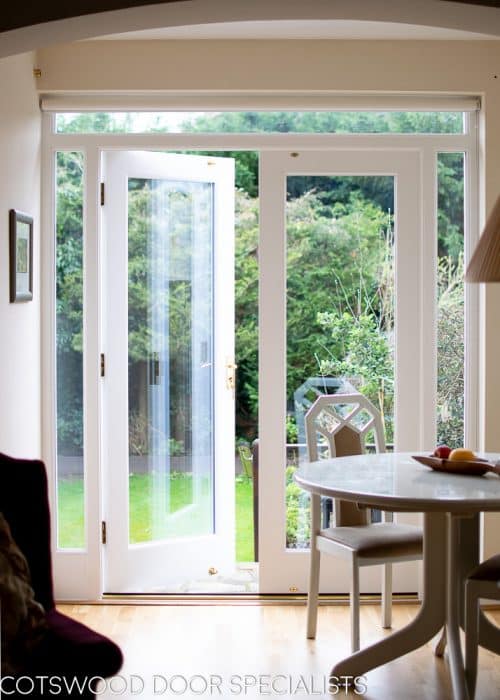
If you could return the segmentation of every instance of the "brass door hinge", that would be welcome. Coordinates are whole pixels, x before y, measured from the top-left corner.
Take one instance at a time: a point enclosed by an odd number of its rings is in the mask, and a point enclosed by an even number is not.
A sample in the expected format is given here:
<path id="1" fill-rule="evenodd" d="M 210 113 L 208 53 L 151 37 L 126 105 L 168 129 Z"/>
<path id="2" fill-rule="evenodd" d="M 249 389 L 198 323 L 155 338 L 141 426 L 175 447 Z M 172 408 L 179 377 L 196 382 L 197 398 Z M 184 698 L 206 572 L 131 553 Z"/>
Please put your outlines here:
<path id="1" fill-rule="evenodd" d="M 100 184 L 100 204 L 102 207 L 105 203 L 105 184 L 106 183 L 102 182 Z"/>
<path id="2" fill-rule="evenodd" d="M 107 540 L 106 522 L 102 520 L 101 525 L 101 540 L 102 544 L 106 544 Z"/>
<path id="3" fill-rule="evenodd" d="M 105 357 L 104 353 L 101 353 L 100 356 L 100 376 L 103 377 L 105 376 Z"/>

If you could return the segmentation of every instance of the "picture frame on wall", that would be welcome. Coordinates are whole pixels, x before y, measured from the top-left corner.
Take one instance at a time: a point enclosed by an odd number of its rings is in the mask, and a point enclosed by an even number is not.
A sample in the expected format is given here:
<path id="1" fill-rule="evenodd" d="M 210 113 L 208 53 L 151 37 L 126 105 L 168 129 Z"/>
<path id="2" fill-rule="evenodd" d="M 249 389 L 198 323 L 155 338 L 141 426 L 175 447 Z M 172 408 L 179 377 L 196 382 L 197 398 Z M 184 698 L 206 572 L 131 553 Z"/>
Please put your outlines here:
<path id="1" fill-rule="evenodd" d="M 27 214 L 11 208 L 9 215 L 10 249 L 10 303 L 30 301 L 33 299 L 33 218 Z"/>

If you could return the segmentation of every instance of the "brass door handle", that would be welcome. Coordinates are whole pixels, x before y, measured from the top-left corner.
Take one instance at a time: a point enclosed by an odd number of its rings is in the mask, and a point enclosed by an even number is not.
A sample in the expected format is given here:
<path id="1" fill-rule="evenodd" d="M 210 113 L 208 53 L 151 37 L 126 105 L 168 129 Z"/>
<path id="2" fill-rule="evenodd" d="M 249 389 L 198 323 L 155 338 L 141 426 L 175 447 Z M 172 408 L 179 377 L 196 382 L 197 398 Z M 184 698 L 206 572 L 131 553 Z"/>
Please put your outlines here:
<path id="1" fill-rule="evenodd" d="M 234 362 L 228 361 L 225 366 L 226 368 L 226 388 L 234 392 L 236 385 L 236 372 L 237 366 Z"/>

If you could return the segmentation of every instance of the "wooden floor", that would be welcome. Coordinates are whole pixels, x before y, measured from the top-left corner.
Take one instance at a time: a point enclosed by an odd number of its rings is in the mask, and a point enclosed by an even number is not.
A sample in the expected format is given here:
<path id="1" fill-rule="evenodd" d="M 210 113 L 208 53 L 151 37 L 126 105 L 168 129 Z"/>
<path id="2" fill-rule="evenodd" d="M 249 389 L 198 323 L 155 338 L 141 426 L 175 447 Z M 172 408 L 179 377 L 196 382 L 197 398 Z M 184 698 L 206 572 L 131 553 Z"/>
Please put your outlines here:
<path id="1" fill-rule="evenodd" d="M 333 697 L 323 690 L 333 664 L 349 653 L 349 608 L 345 605 L 320 606 L 317 640 L 305 640 L 305 607 L 301 605 L 115 605 L 60 605 L 59 610 L 114 639 L 123 650 L 125 662 L 114 692 L 109 688 L 98 697 L 107 700 L 114 698 L 184 698 L 258 698 L 267 697 L 304 699 Z M 372 700 L 449 700 L 451 696 L 446 660 L 435 658 L 430 644 L 366 675 L 368 690 L 363 696 Z M 500 696 L 500 658 L 481 649 L 477 700 L 498 700 Z M 387 633 L 379 626 L 379 606 L 363 605 L 361 611 L 361 642 L 364 647 Z M 418 605 L 396 604 L 394 608 L 394 630 L 403 626 L 417 613 Z M 135 678 L 136 689 L 144 682 L 144 691 L 133 694 L 131 675 L 141 676 L 142 682 Z M 361 696 L 341 689 L 334 698 Z M 500 610 L 488 614 L 500 626 Z M 260 689 L 252 687 L 254 676 L 262 685 Z M 127 691 L 118 695 L 127 683 Z"/>

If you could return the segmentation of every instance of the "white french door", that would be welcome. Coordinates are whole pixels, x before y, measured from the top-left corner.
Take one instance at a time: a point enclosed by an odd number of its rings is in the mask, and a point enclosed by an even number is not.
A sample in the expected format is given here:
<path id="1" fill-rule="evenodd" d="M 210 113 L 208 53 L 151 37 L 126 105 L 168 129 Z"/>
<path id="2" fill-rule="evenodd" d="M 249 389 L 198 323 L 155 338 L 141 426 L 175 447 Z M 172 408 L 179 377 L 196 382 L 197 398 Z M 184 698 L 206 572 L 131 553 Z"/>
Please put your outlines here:
<path id="1" fill-rule="evenodd" d="M 104 151 L 103 156 L 104 204 L 102 208 L 103 253 L 102 398 L 103 513 L 106 526 L 106 543 L 103 549 L 103 592 L 143 593 L 180 590 L 187 581 L 208 577 L 209 573 L 230 571 L 234 564 L 234 365 L 233 255 L 234 243 L 234 164 L 233 160 L 145 151 Z"/>
<path id="2" fill-rule="evenodd" d="M 328 206 L 335 207 L 335 191 L 339 186 L 348 187 L 357 177 L 373 180 L 373 192 L 384 189 L 392 218 L 387 236 L 393 241 L 387 284 L 393 287 L 393 324 L 389 339 L 395 359 L 393 376 L 385 378 L 386 385 L 392 382 L 394 387 L 394 416 L 386 417 L 389 440 L 397 451 L 421 448 L 427 422 L 435 420 L 433 415 L 425 416 L 423 405 L 432 376 L 424 382 L 422 355 L 425 341 L 434 337 L 433 313 L 424 316 L 421 261 L 423 240 L 421 166 L 419 150 L 359 150 L 263 152 L 260 171 L 261 233 L 259 256 L 261 275 L 260 298 L 260 407 L 259 411 L 260 519 L 260 590 L 265 593 L 306 591 L 308 571 L 308 504 L 306 495 L 296 495 L 291 477 L 293 466 L 300 458 L 300 449 L 292 461 L 286 447 L 285 423 L 300 386 L 291 384 L 293 373 L 287 370 L 287 356 L 301 332 L 301 325 L 287 312 L 293 305 L 296 310 L 301 301 L 291 297 L 287 287 L 288 276 L 303 250 L 292 246 L 303 222 L 311 227 L 310 211 L 300 212 L 293 205 L 291 192 L 332 193 Z M 322 561 L 321 592 L 340 593 L 349 591 L 350 573 L 348 563 L 325 555 Z M 416 591 L 418 587 L 417 563 L 394 566 L 394 591 Z M 353 215 L 350 220 L 358 241 L 351 254 L 356 270 L 361 268 L 356 259 L 364 254 L 363 239 L 368 229 L 376 225 L 368 209 L 362 219 Z M 377 567 L 368 567 L 362 573 L 361 583 L 363 592 L 380 591 L 380 572 Z M 333 216 L 328 246 L 342 245 L 342 232 L 336 229 Z M 395 518 L 402 522 L 417 522 L 419 516 L 399 514 Z M 316 293 L 304 279 L 303 295 Z M 326 265 L 319 248 L 317 254 L 318 267 Z M 338 278 L 341 291 L 342 270 L 330 270 Z M 310 377 L 302 376 L 305 383 Z"/>

